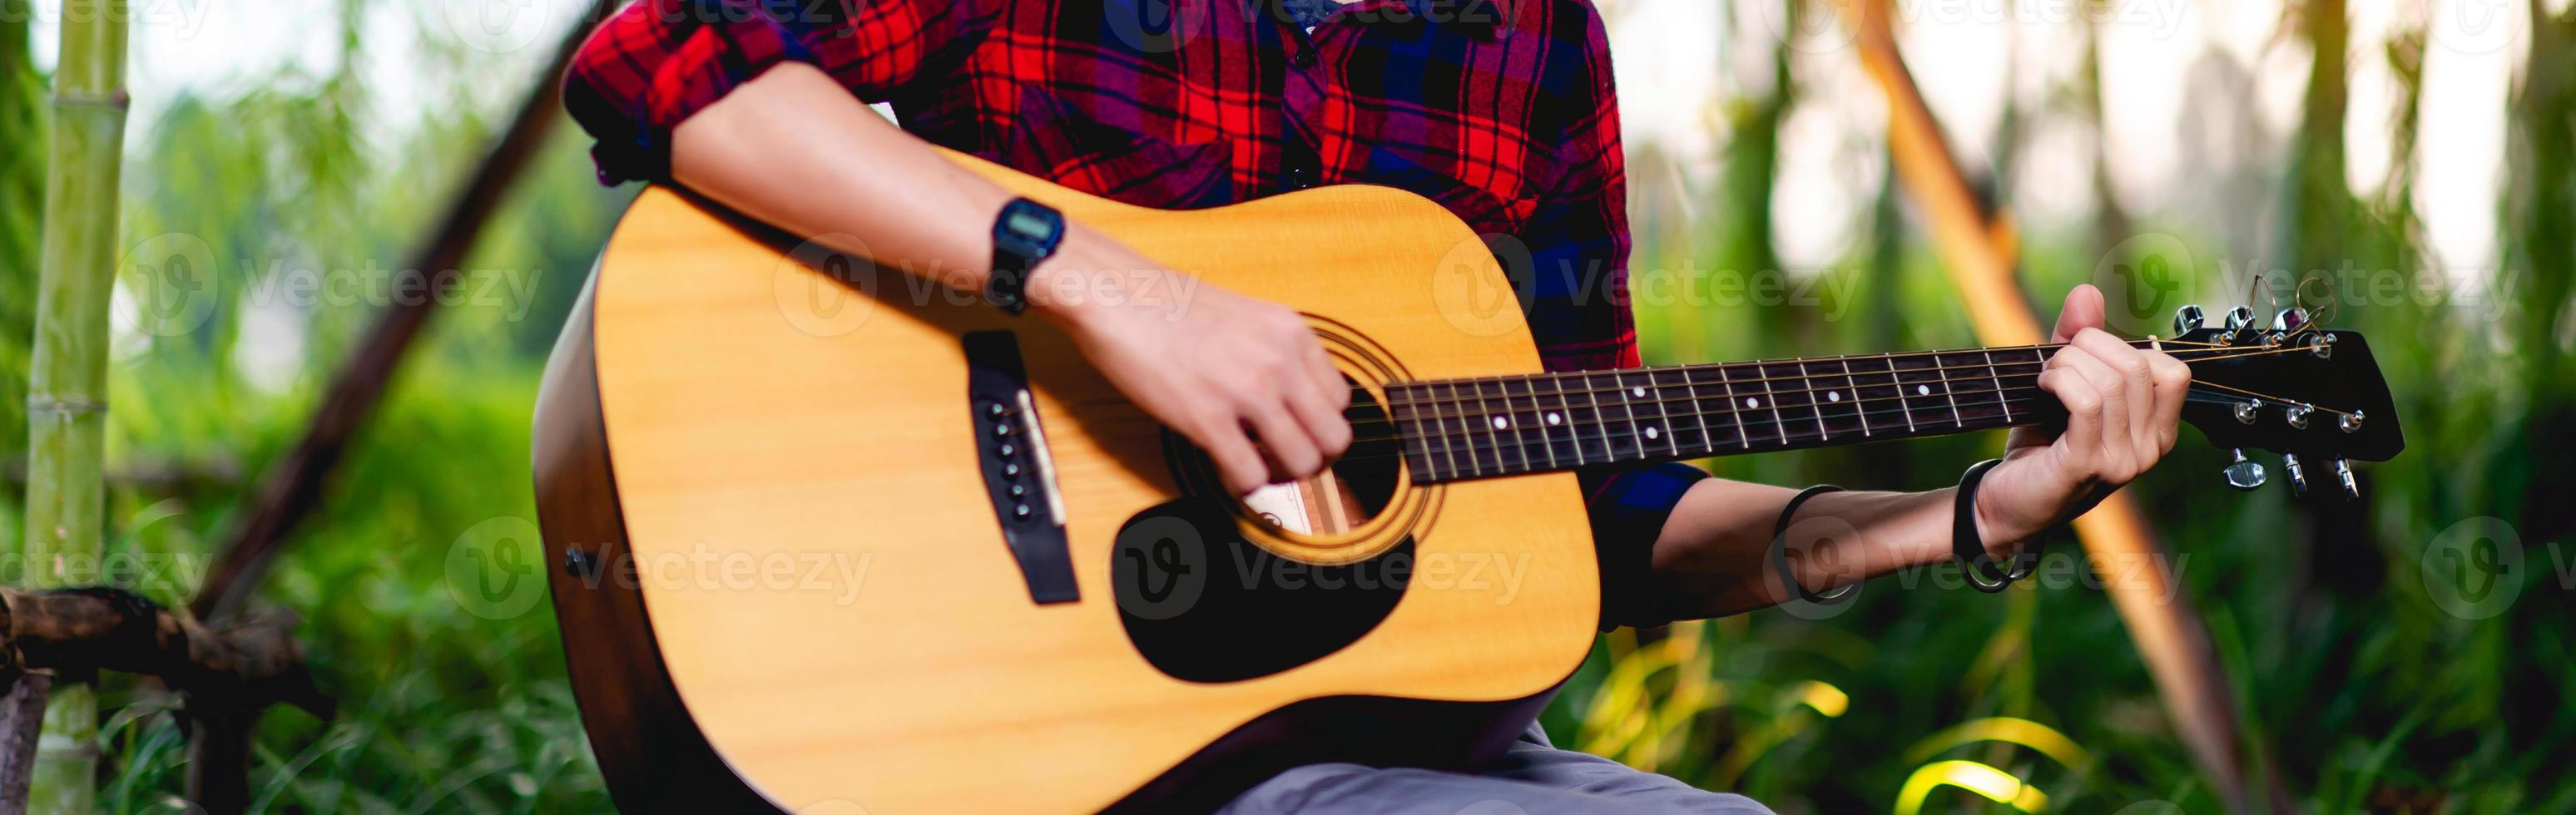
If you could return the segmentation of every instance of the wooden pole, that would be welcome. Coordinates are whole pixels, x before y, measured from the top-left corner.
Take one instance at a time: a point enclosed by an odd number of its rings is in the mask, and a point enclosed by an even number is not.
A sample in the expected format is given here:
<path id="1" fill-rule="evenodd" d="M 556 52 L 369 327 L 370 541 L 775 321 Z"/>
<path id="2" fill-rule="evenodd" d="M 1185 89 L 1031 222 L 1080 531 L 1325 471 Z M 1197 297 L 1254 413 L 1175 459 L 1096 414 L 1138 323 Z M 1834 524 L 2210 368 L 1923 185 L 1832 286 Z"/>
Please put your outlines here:
<path id="1" fill-rule="evenodd" d="M 2245 811 L 2250 803 L 2232 691 L 2220 670 L 2196 611 L 2178 587 L 2168 557 L 2135 504 L 2120 492 L 2073 522 L 2076 533 L 2104 573 L 2102 582 L 2146 662 L 2182 741 L 2231 810 Z M 1895 45 L 1887 0 L 1835 4 L 1851 15 L 1862 64 L 1888 97 L 1888 138 L 1899 180 L 1930 221 L 1933 242 L 1963 299 L 1982 345 L 2038 344 L 2046 336 L 2015 281 L 2015 253 L 1999 223 L 1981 207 Z"/>
<path id="2" fill-rule="evenodd" d="M 115 277 L 115 244 L 119 222 L 119 186 L 127 97 L 124 87 L 127 13 L 125 0 L 64 0 L 60 25 L 60 59 L 56 75 L 41 267 L 28 404 L 29 466 L 24 539 L 25 572 L 29 588 L 56 588 L 93 572 L 102 557 L 103 493 L 102 474 L 110 297 Z M 50 689 L 27 802 L 39 812 L 88 812 L 94 808 L 97 714 L 94 688 L 68 682 Z"/>

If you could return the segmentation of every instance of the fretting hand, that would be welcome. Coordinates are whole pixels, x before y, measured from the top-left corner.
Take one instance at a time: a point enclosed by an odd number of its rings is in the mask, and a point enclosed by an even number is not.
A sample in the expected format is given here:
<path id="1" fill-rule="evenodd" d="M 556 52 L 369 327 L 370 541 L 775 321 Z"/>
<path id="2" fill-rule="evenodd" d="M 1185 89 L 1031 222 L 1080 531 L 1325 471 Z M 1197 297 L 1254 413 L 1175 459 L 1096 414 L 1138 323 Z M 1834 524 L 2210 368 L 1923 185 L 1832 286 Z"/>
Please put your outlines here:
<path id="1" fill-rule="evenodd" d="M 2082 284 L 2069 293 L 2049 342 L 2068 343 L 2048 360 L 2036 384 L 2064 404 L 2069 417 L 2060 431 L 2025 425 L 2010 432 L 2004 461 L 1988 473 L 1975 495 L 1979 536 L 1995 557 L 2007 557 L 2043 529 L 2079 515 L 2154 465 L 2176 443 L 2179 414 L 2191 381 L 2190 367 L 2162 351 L 2138 348 L 2102 330 L 2105 319 L 2103 296 L 2095 287 Z"/>

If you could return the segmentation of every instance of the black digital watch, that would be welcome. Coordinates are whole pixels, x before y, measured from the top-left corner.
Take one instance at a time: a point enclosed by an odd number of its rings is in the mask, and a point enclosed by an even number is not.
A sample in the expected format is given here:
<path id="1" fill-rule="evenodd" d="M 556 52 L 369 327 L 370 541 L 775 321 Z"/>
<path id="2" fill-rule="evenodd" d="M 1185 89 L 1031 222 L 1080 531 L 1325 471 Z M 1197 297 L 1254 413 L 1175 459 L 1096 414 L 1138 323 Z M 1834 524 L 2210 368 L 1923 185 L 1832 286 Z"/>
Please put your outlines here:
<path id="1" fill-rule="evenodd" d="M 1030 272 L 1039 263 L 1052 255 L 1060 246 L 1066 230 L 1064 218 L 1057 210 L 1024 198 L 1016 198 L 1002 208 L 993 227 L 993 257 L 985 293 L 992 305 L 1014 315 L 1025 312 L 1028 303 L 1025 291 Z"/>

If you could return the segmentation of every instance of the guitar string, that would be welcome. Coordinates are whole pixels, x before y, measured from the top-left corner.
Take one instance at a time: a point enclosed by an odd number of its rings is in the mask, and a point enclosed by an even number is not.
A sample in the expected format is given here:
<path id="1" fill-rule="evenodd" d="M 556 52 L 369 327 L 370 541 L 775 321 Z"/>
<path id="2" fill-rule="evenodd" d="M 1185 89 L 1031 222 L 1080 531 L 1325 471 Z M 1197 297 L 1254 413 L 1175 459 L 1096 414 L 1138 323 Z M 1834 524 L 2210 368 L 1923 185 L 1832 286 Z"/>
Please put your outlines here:
<path id="1" fill-rule="evenodd" d="M 1675 388 L 1694 388 L 1704 386 L 1766 385 L 1772 382 L 1799 381 L 1809 383 L 1825 379 L 1850 379 L 1865 376 L 1885 376 L 1888 372 L 1836 373 L 1713 382 L 1655 383 L 1615 388 L 1563 391 L 1564 396 L 1581 396 L 1589 394 L 1630 392 L 1649 389 L 1658 391 L 1656 399 L 1637 398 L 1621 403 L 1630 406 L 1664 405 L 1731 397 L 1689 396 L 1667 396 L 1660 392 Z M 1387 407 L 1430 405 L 1435 408 L 1501 399 L 1529 399 L 1550 396 L 1550 393 L 1513 394 L 1507 392 L 1491 395 L 1467 394 L 1418 400 L 1387 400 Z M 1933 382 L 1906 382 L 1892 378 L 1888 382 L 1865 384 L 1854 383 L 1841 387 L 1821 386 L 1792 390 L 1766 389 L 1764 396 L 1793 395 L 1854 391 L 1864 388 L 1896 387 L 1901 391 L 1905 385 L 1928 386 Z M 2188 362 L 2214 361 L 2306 350 L 2286 347 L 2270 349 L 2253 349 L 2232 353 L 2221 353 L 2182 360 Z M 2041 365 L 2033 362 L 1999 363 L 1992 365 L 1974 364 L 1898 373 L 2015 367 Z M 1993 369 L 1990 374 L 1967 377 L 1958 381 L 1972 383 L 1982 380 L 2000 380 L 2007 377 L 2036 377 L 2043 371 L 2009 373 Z M 1946 390 L 1908 396 L 1868 398 L 1882 400 L 1890 398 L 1915 399 L 1938 398 L 1944 393 L 1968 393 L 1972 391 Z M 1754 407 L 1746 409 L 1797 409 L 1816 404 L 1811 396 L 1806 404 L 1773 404 L 1770 408 Z M 1442 418 L 1473 415 L 1491 415 L 1490 411 L 1479 413 L 1438 413 Z M 1418 383 L 1406 382 L 1385 386 L 1391 389 L 1399 387 L 1414 388 Z M 1939 380 L 1946 385 L 1954 381 L 1943 375 Z M 2297 404 L 2295 400 L 2268 397 L 2287 403 Z M 2226 387 L 2194 379 L 2193 383 Z M 1628 369 L 1632 371 L 1654 369 Z"/>
<path id="2" fill-rule="evenodd" d="M 1677 387 L 1763 385 L 1778 382 L 1812 382 L 1819 379 L 1890 376 L 1890 382 L 1846 387 L 1810 387 L 1794 390 L 1769 389 L 1768 396 L 1810 394 L 1830 391 L 1932 384 L 1928 382 L 1906 382 L 1892 377 L 1901 374 L 1932 372 L 1942 374 L 1942 382 L 1949 383 L 1947 372 L 1986 368 L 1992 375 L 1969 377 L 1964 381 L 2038 375 L 2034 373 L 2006 373 L 1997 369 L 2045 365 L 2040 362 L 1997 362 L 1990 365 L 1981 363 L 1898 370 L 1736 379 L 1723 379 L 1718 382 L 1683 382 L 1552 391 L 1569 397 L 1628 392 L 1645 388 L 1661 390 Z M 1447 397 L 1424 394 L 1429 398 L 1384 400 L 1384 406 L 1391 411 L 1397 407 L 1462 405 L 1471 401 L 1541 396 L 1549 394 L 1512 394 L 1506 393 L 1492 395 L 1462 395 Z M 2270 354 L 2310 350 L 2302 347 L 2265 348 L 2250 346 L 2205 349 L 2206 355 L 2178 359 L 2187 363 L 2217 361 Z M 1436 380 L 1409 380 L 1380 386 L 1392 396 L 1397 390 L 1417 392 L 1434 385 L 1485 382 L 1500 384 L 1517 376 L 1505 375 L 1501 377 Z M 1516 377 L 1531 382 L 1541 377 L 1557 378 L 1648 374 L 1688 368 L 1684 366 L 1521 375 Z M 1129 404 L 1128 399 L 1113 398 L 1072 401 L 1060 404 L 1070 407 L 1089 407 Z M 1667 399 L 1625 402 L 1631 406 L 1669 404 L 1692 400 L 1705 401 L 1711 397 L 1676 397 Z M 1726 364 L 1731 365 L 1783 365 L 1792 363 L 1764 361 Z M 1937 394 L 1919 394 L 1905 399 L 1931 398 Z M 1004 415 L 1017 415 L 1022 409 L 1010 408 Z M 1979 353 L 1975 351 L 1945 351 L 1928 353 Z M 2034 346 L 2022 346 L 1997 350 L 2025 350 Z M 1353 387 L 1354 393 L 1366 393 L 1365 387 Z M 1836 357 L 1818 358 L 1828 361 L 1844 359 Z M 1460 416 L 1473 414 L 1459 413 L 1442 416 Z M 1791 410 L 1806 405 L 1790 405 Z"/>
<path id="3" fill-rule="evenodd" d="M 1568 439 L 1524 440 L 1508 445 L 1487 445 L 1473 440 L 1474 432 L 1461 431 L 1457 436 L 1443 429 L 1441 439 L 1466 438 L 1466 443 L 1442 449 L 1419 447 L 1426 464 L 1437 465 L 1440 458 L 1491 453 L 1496 463 L 1491 468 L 1477 460 L 1448 469 L 1430 466 L 1432 480 L 1563 470 L 1595 464 L 1630 463 L 1661 458 L 1683 459 L 1790 449 L 1808 441 L 1831 441 L 1830 433 L 1801 431 L 1755 435 L 1735 443 L 1693 444 L 1684 449 L 1681 436 L 1661 454 L 1641 442 L 1634 453 L 1623 454 L 1609 442 L 1642 439 L 1637 433 L 1618 434 L 1611 422 L 1586 423 L 1604 432 L 1584 435 L 1577 427 Z M 1535 456 L 1529 454 L 1533 447 L 1571 444 L 1584 451 L 1586 442 L 1599 442 L 1602 453 L 1598 462 L 1557 463 L 1548 467 L 1534 467 Z M 2005 424 L 1971 427 L 1969 423 L 1990 421 L 2003 416 L 1979 414 L 1972 419 L 1930 425 L 1933 433 L 1912 432 L 1912 436 L 1943 435 L 2001 429 L 2038 423 L 2018 420 Z M 1406 459 L 1408 452 L 1400 452 L 1340 457 L 1336 462 Z M 1812 418 L 1780 418 L 1750 421 L 1746 426 L 1787 426 L 1807 423 Z M 2026 396 L 1966 407 L 1984 408 L 2002 404 L 2045 405 L 2045 399 Z M 2232 398 L 2195 391 L 2186 397 L 2188 401 L 2233 404 Z M 1500 455 L 1505 450 L 1515 451 L 1523 461 L 1517 469 Z M 1421 436 L 1373 437 L 1370 441 L 1400 441 Z M 1902 413 L 1906 408 L 1874 411 L 1871 415 Z"/>
<path id="4" fill-rule="evenodd" d="M 1425 434 L 1368 437 L 1354 441 L 1386 442 L 1413 439 L 1435 440 L 1440 439 L 1463 440 L 1462 444 L 1450 445 L 1448 449 L 1476 453 L 1526 449 L 1537 446 L 1587 442 L 1636 441 L 1641 451 L 1651 446 L 1640 440 L 1651 441 L 1638 431 L 1616 432 L 1621 420 L 1602 420 L 1554 426 L 1568 431 L 1565 439 L 1552 436 L 1534 440 L 1521 435 L 1527 428 L 1514 432 L 1519 440 L 1508 444 L 1487 445 L 1473 439 L 1482 428 L 1437 429 L 1438 437 Z M 1803 431 L 1761 433 L 1732 444 L 1712 442 L 1710 451 L 1750 451 L 1750 447 L 1810 440 L 1830 440 L 1833 431 L 1819 431 L 1811 435 Z M 2039 423 L 2009 418 L 2007 414 L 1980 413 L 1969 419 L 1923 422 L 1937 433 L 1969 432 L 1968 423 L 2007 419 L 2008 424 L 1979 427 L 1972 430 L 1994 429 Z M 1740 426 L 1748 431 L 1810 423 L 1814 417 L 1781 417 L 1774 419 L 1757 418 L 1728 426 L 1729 430 Z M 2011 396 L 2000 401 L 1963 405 L 1962 409 L 1982 409 L 2014 405 L 2045 405 L 2049 402 L 2035 395 Z M 1826 417 L 1834 420 L 1901 414 L 1921 409 L 1899 407 Z M 2208 403 L 2233 404 L 2232 398 L 2201 392 L 2188 393 L 2187 400 Z M 1392 457 L 1391 455 L 1346 456 L 1341 460 L 1364 460 Z M 1686 436 L 1674 436 L 1673 449 L 1688 440 Z M 1599 429 L 1601 433 L 1585 434 L 1585 429 Z M 1849 437 L 1856 431 L 1843 429 L 1842 434 Z M 1437 454 L 1441 451 L 1426 447 L 1420 449 Z M 1990 395 L 2000 391 L 1981 391 Z M 2040 415 L 2036 410 L 2027 415 Z"/>
<path id="5" fill-rule="evenodd" d="M 1588 386 L 1591 377 L 1647 375 L 1672 372 L 1691 373 L 1717 369 L 1722 375 L 1728 368 L 1840 363 L 1950 354 L 1978 354 L 1990 356 L 1994 352 L 2062 349 L 2072 344 L 2012 346 L 1983 349 L 1913 352 L 1902 355 L 1874 355 L 1803 357 L 1787 359 L 1693 364 L 1623 369 L 1595 370 L 1405 381 L 1389 386 L 1415 389 L 1438 385 L 1452 386 L 1517 379 L 1522 381 L 1584 379 Z M 1934 366 L 1910 369 L 1891 368 L 1882 371 L 1854 372 L 1850 376 L 1887 375 L 1962 370 L 1991 367 L 1984 362 L 1949 365 L 1936 358 Z M 1755 384 L 1804 380 L 1841 374 L 1772 376 L 1765 375 L 1753 378 L 1723 380 L 1730 383 Z M 1574 395 L 1632 390 L 1633 386 L 1582 388 L 1563 392 Z M 2182 350 L 2223 353 L 2231 349 L 2260 350 L 2250 346 L 2223 346 L 2204 344 L 2209 346 Z M 1999 362 L 1993 365 L 2044 365 L 2044 361 Z M 2219 356 L 2203 356 L 2183 361 L 2196 361 L 2223 358 Z"/>
<path id="6" fill-rule="evenodd" d="M 1862 385 L 1855 383 L 1849 387 L 1811 387 L 1793 390 L 1771 389 L 1764 396 L 1774 397 L 1770 405 L 1739 408 L 1731 407 L 1737 395 L 1703 395 L 1663 397 L 1662 391 L 1677 387 L 1753 385 L 1796 380 L 1810 381 L 1826 378 L 1845 378 L 1844 374 L 1823 374 L 1805 377 L 1778 377 L 1761 380 L 1730 380 L 1718 383 L 1662 384 L 1624 388 L 1565 391 L 1562 395 L 1570 397 L 1601 393 L 1627 392 L 1642 388 L 1654 388 L 1659 398 L 1627 401 L 1620 404 L 1630 407 L 1694 404 L 1691 410 L 1700 415 L 1711 415 L 1718 412 L 1701 409 L 1695 405 L 1718 401 L 1729 405 L 1724 412 L 1802 410 L 1833 405 L 1896 401 L 1909 402 L 1919 399 L 1944 399 L 1944 404 L 1934 409 L 1947 409 L 1947 399 L 1962 395 L 1970 396 L 2031 389 L 2036 386 L 2017 385 L 1993 389 L 1962 389 L 1947 387 L 1942 391 L 1908 396 L 1901 393 L 1903 384 L 1929 386 L 1930 382 L 1910 383 L 1895 381 Z M 1508 405 L 1504 411 L 1480 410 L 1470 407 L 1469 402 L 1489 403 L 1494 400 L 1535 399 L 1549 397 L 1555 394 L 1506 394 L 1486 396 L 1465 395 L 1417 400 L 1386 400 L 1385 406 L 1389 414 L 1402 407 L 1430 407 L 1429 419 L 1490 418 L 1498 413 L 1519 412 Z M 2188 360 L 2192 362 L 2211 361 L 2310 350 L 2302 347 L 2260 348 L 2249 347 L 2240 351 L 2218 352 Z M 1981 381 L 2002 382 L 2005 378 L 2036 377 L 2038 373 L 1998 372 L 1960 380 L 1971 384 Z M 1849 402 L 1815 402 L 1811 394 L 1852 390 L 1856 397 Z M 1131 404 L 1122 399 L 1100 399 L 1064 403 L 1069 406 L 1080 407 Z M 1861 388 L 1885 388 L 1896 387 L 1900 393 L 1895 396 L 1860 396 Z M 1785 395 L 1810 395 L 1807 402 L 1795 404 L 1779 403 L 1775 397 Z M 1149 416 L 1118 417 L 1110 421 L 1159 422 Z M 2294 400 L 2245 392 L 2285 405 L 2301 404 Z M 1996 363 L 1995 368 L 2036 365 L 2035 363 Z M 1591 410 L 1596 408 L 1562 405 L 1560 411 Z M 1990 367 L 1985 365 L 1950 366 L 1944 370 Z M 2224 388 L 2228 387 L 2195 379 L 2192 384 Z M 1410 381 L 1392 387 L 1418 387 L 1422 382 Z M 1018 407 L 1004 411 L 1004 416 L 1014 416 L 1022 412 Z M 2314 408 L 2339 415 L 2344 412 L 2326 408 Z M 1944 386 L 1953 386 L 1958 383 L 1943 377 Z M 1418 410 L 1413 418 L 1417 420 L 1427 418 Z M 1402 437 L 1392 436 L 1365 440 L 1388 440 Z M 1852 374 L 1855 377 L 1885 374 Z M 1455 412 L 1442 409 L 1456 406 Z M 1913 407 L 1909 404 L 1906 409 L 1921 410 Z"/>

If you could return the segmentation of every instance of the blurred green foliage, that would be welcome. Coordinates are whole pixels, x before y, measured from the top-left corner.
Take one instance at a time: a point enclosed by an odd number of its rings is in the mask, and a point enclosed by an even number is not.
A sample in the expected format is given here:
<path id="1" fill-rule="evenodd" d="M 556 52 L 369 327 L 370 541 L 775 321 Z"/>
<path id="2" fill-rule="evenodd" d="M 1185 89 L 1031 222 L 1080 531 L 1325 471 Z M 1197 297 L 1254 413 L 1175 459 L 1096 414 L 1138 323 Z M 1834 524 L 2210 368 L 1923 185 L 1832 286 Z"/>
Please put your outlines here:
<path id="1" fill-rule="evenodd" d="M 2367 499 L 2352 507 L 2225 491 L 2211 475 L 2225 458 L 2192 439 L 2133 491 L 2162 534 L 2239 695 L 2249 753 L 2302 806 L 2327 811 L 2419 805 L 2461 812 L 2576 811 L 2576 718 L 2568 584 L 2569 467 L 2552 459 L 2576 448 L 2576 372 L 2569 369 L 2576 132 L 2576 11 L 2543 23 L 2515 92 L 2500 266 L 2514 277 L 2500 309 L 2394 299 L 2345 308 L 2337 324 L 2367 332 L 2398 397 L 2409 453 L 2366 470 Z M 538 365 L 627 190 L 600 190 L 569 126 L 558 131 L 466 264 L 528 293 L 444 309 L 265 589 L 263 603 L 300 612 L 317 671 L 344 706 L 336 722 L 273 711 L 260 729 L 252 784 L 263 808 L 321 812 L 598 811 L 608 803 L 581 736 L 548 606 L 486 618 L 447 574 L 457 540 L 491 519 L 533 519 L 525 445 Z M 398 264 L 472 162 L 530 66 L 430 39 L 426 118 L 391 110 L 348 64 L 319 76 L 291 66 L 245 90 L 166 101 L 129 136 L 126 245 L 176 233 L 212 262 L 177 278 L 157 259 L 125 281 L 129 310 L 195 289 L 214 306 L 201 322 L 123 324 L 113 376 L 111 549 L 148 558 L 115 577 L 166 603 L 182 603 L 247 499 L 249 474 L 295 441 L 327 376 L 378 303 L 296 298 L 275 284 L 298 275 L 366 274 Z M 2159 800 L 2196 813 L 2219 808 L 2173 733 L 2129 638 L 2100 590 L 2078 587 L 1990 596 L 1888 580 L 1825 620 L 1777 610 L 1606 638 L 1544 718 L 1559 742 L 1760 799 L 1785 812 L 1902 809 L 1909 784 L 1979 763 L 2046 793 L 2024 805 L 2091 813 Z M 1651 362 L 1970 346 L 1972 331 L 1895 190 L 1887 189 L 1846 258 L 1789 276 L 1850 275 L 1814 306 L 1691 301 L 1639 305 Z M 2286 246 L 2300 268 L 2429 266 L 2403 168 L 2382 194 L 2356 196 L 2344 185 L 2340 81 L 2310 87 L 2307 116 L 2271 186 L 2284 214 L 2257 247 L 2144 215 L 2025 238 L 2025 289 L 2043 305 L 2080 281 L 2129 233 L 2164 231 L 2192 246 L 2199 278 L 2217 279 L 2214 261 Z M 1638 269 L 1778 270 L 1770 212 L 1783 122 L 1800 88 L 1785 53 L 1771 63 L 1775 92 L 1721 103 L 1726 161 L 1712 188 L 1639 193 L 1712 202 L 1696 220 L 1641 229 Z M 17 457 L 41 138 L 42 81 L 27 61 L 25 0 L 0 0 L 0 426 L 0 463 Z M 1714 460 L 1727 478 L 1892 489 L 1937 488 L 2000 444 L 1988 436 Z M 177 811 L 185 750 L 164 693 L 110 676 L 103 801 L 118 811 Z M 2464 524 L 2492 516 L 2519 537 L 2523 568 L 2502 575 L 2518 600 L 2479 620 L 2447 611 L 2426 580 Z M 2398 141 L 2411 151 L 2424 35 L 2410 31 L 2382 54 L 2317 48 L 2317 62 L 2388 58 L 2407 87 Z M 1923 793 L 1934 810 L 2000 806 L 1946 787 Z M 351 2 L 337 40 L 354 51 L 364 29 Z M 1994 159 L 1998 201 L 2018 179 L 2006 154 Z M 15 488 L 0 497 L 0 531 L 16 536 Z M 1637 178 L 1666 160 L 1640 145 Z"/>

